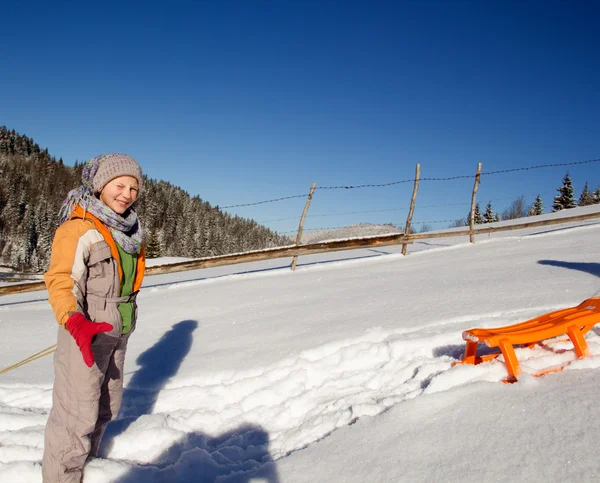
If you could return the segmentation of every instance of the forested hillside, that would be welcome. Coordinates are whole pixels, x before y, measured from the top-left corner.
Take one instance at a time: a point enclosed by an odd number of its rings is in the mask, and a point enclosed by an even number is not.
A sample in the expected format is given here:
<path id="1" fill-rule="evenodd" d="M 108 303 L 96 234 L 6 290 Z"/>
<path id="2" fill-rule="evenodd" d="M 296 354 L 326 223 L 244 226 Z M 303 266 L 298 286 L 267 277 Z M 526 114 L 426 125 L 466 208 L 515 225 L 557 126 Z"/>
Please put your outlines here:
<path id="1" fill-rule="evenodd" d="M 49 261 L 52 238 L 58 222 L 58 211 L 68 191 L 80 184 L 82 165 L 65 166 L 62 159 L 57 159 L 49 154 L 48 149 L 41 149 L 33 139 L 0 125 L 0 264 L 20 270 L 38 272 L 45 270 Z M 291 241 L 251 220 L 227 214 L 197 196 L 192 197 L 185 191 L 165 181 L 158 181 L 144 177 L 144 193 L 135 206 L 142 221 L 147 244 L 148 257 L 167 256 L 205 257 L 284 245 Z"/>

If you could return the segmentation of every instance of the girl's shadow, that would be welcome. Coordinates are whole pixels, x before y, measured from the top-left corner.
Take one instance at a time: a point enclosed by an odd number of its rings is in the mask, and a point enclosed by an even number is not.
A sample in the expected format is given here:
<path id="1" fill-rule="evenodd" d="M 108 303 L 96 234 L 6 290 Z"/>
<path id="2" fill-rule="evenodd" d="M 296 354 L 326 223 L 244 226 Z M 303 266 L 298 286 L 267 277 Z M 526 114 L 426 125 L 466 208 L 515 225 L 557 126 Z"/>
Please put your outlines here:
<path id="1" fill-rule="evenodd" d="M 269 452 L 269 435 L 264 429 L 256 425 L 244 424 L 238 428 L 215 437 L 193 432 L 187 434 L 169 448 L 152 463 L 133 467 L 127 474 L 118 479 L 119 483 L 156 482 L 212 483 L 216 481 L 232 483 L 242 483 L 258 477 L 272 483 L 279 482 L 275 464 Z M 185 320 L 176 324 L 153 346 L 139 356 L 136 362 L 140 367 L 134 374 L 123 393 L 121 410 L 117 419 L 108 425 L 100 446 L 100 456 L 105 457 L 109 454 L 117 437 L 122 434 L 140 417 L 152 413 L 160 391 L 171 378 L 176 375 L 182 362 L 191 349 L 194 330 L 199 326 L 195 320 Z"/>
<path id="2" fill-rule="evenodd" d="M 105 455 L 110 451 L 114 438 L 125 432 L 130 425 L 141 416 L 152 413 L 159 393 L 170 378 L 176 375 L 183 360 L 187 355 L 191 347 L 193 338 L 192 334 L 199 324 L 194 320 L 186 320 L 176 324 L 152 347 L 141 354 L 136 361 L 140 367 L 134 374 L 124 391 L 120 413 L 115 421 L 111 422 L 107 428 L 101 444 L 100 454 Z"/>

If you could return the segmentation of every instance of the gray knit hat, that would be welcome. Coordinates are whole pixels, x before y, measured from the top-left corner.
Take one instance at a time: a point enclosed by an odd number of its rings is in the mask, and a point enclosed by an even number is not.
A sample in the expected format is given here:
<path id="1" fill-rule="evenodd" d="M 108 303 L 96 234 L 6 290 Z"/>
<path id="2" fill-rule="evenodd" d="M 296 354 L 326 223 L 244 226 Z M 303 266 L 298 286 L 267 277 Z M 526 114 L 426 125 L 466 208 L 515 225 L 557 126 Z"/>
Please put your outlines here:
<path id="1" fill-rule="evenodd" d="M 137 161 L 127 155 L 119 153 L 108 153 L 95 158 L 98 163 L 96 172 L 93 177 L 92 183 L 94 192 L 97 193 L 101 191 L 105 185 L 115 178 L 127 175 L 136 178 L 138 182 L 139 189 L 141 192 L 143 183 L 142 176 L 142 171 Z"/>

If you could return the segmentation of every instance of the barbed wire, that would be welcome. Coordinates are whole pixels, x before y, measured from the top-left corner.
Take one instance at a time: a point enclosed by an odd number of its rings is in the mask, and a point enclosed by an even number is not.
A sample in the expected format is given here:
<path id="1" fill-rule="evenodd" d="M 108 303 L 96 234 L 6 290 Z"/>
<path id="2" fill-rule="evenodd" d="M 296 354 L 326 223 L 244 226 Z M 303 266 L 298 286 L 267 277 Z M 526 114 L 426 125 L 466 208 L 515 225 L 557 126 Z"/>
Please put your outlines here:
<path id="1" fill-rule="evenodd" d="M 468 202 L 453 203 L 445 204 L 425 205 L 417 207 L 420 209 L 429 208 L 435 208 L 452 206 L 465 205 L 470 205 L 470 201 Z"/>
<path id="2" fill-rule="evenodd" d="M 293 216 L 295 217 L 277 218 L 279 219 L 265 220 L 256 222 L 262 224 L 276 222 L 280 221 L 297 220 L 298 220 L 302 217 L 300 216 Z"/>
<path id="3" fill-rule="evenodd" d="M 415 220 L 411 221 L 411 226 L 428 224 L 451 223 L 455 223 L 456 221 L 466 219 L 468 214 L 464 217 L 457 217 L 453 219 L 437 220 Z M 406 221 L 399 221 L 401 222 L 387 223 L 375 223 L 363 222 L 358 224 L 386 226 L 384 225 L 391 225 L 400 229 L 405 225 Z M 354 225 L 346 225 L 346 226 L 305 229 L 302 231 L 323 231 L 340 229 L 345 228 L 350 228 Z M 420 208 L 431 207 L 443 207 L 461 205 L 471 205 L 469 201 L 464 203 L 441 204 L 435 205 L 428 205 Z M 498 201 L 502 200 L 513 199 L 512 197 L 507 197 L 503 198 L 498 198 L 492 199 L 489 201 Z M 359 212 L 354 213 L 361 213 L 385 211 L 397 211 L 395 210 L 369 210 L 371 211 Z M 281 232 L 282 234 L 289 233 L 294 233 L 298 230 L 290 230 L 292 231 Z M 397 209 L 401 211 L 405 209 Z"/>
<path id="4" fill-rule="evenodd" d="M 391 209 L 371 210 L 361 211 L 347 212 L 335 213 L 319 214 L 307 215 L 306 218 L 326 217 L 335 216 L 351 215 L 356 214 L 375 213 L 395 211 L 406 211 L 408 208 L 395 208 Z M 259 223 L 265 223 L 279 221 L 293 220 L 297 220 L 301 218 L 299 215 L 294 217 L 282 218 L 270 220 L 265 220 Z"/>
<path id="5" fill-rule="evenodd" d="M 459 220 L 463 220 L 460 217 L 455 219 L 441 220 L 411 221 L 411 227 L 418 225 L 434 224 L 443 223 L 454 223 Z M 329 227 L 321 228 L 307 229 L 303 229 L 303 232 L 328 231 L 332 230 L 345 229 L 350 229 L 354 225 L 347 225 L 345 226 Z M 390 225 L 390 228 L 398 230 L 403 232 L 404 230 L 405 221 L 400 223 L 383 224 L 369 223 L 360 223 L 364 225 L 368 225 L 385 226 Z M 291 231 L 279 232 L 280 234 L 297 233 L 298 230 L 289 230 Z"/>
<path id="6" fill-rule="evenodd" d="M 600 162 L 600 159 L 596 159 L 592 160 L 582 161 L 577 162 L 565 163 L 547 164 L 528 167 L 507 169 L 508 170 L 502 170 L 487 172 L 482 172 L 481 175 L 488 175 L 501 174 L 511 172 L 530 170 L 537 169 L 553 167 L 560 167 L 578 165 L 588 164 L 593 163 Z"/>
<path id="7" fill-rule="evenodd" d="M 411 226 L 419 224 L 427 224 L 448 223 L 452 223 L 457 221 L 458 220 L 463 219 L 461 218 L 455 218 L 457 219 L 443 220 L 438 220 L 418 221 L 413 221 L 411 222 Z"/>
<path id="8" fill-rule="evenodd" d="M 331 227 L 325 228 L 303 229 L 303 233 L 306 232 L 324 231 L 351 228 L 352 225 L 347 225 L 345 226 Z M 282 234 L 293 233 L 297 233 L 298 230 L 292 230 L 291 231 L 281 232 L 278 233 Z M 398 229 L 398 227 L 394 225 L 390 225 L 391 229 L 392 228 Z M 381 224 L 377 226 L 382 226 L 385 224 Z M 362 223 L 367 225 L 369 224 L 367 223 Z"/>
<path id="9" fill-rule="evenodd" d="M 372 213 L 378 213 L 396 211 L 407 211 L 409 208 L 394 208 L 392 209 L 369 210 L 361 211 L 347 212 L 307 215 L 306 218 L 327 217 L 359 214 Z M 470 201 L 466 202 L 452 203 L 441 204 L 425 205 L 416 207 L 420 210 L 423 209 L 449 207 L 455 206 L 470 205 Z M 290 217 L 259 221 L 258 223 L 269 223 L 281 221 L 300 220 L 301 216 L 296 216 Z M 511 199 L 513 197 L 506 197 L 502 198 L 494 198 L 488 201 L 496 202 Z M 443 220 L 446 221 L 455 221 L 453 220 Z"/>
<path id="10" fill-rule="evenodd" d="M 587 164 L 600 162 L 600 159 L 594 159 L 592 160 L 580 161 L 576 162 L 548 164 L 494 171 L 480 173 L 481 176 L 485 176 L 545 168 L 570 166 Z M 375 184 L 350 185 L 328 186 L 316 186 L 315 190 L 359 189 L 364 188 L 376 188 L 408 183 L 415 183 L 415 178 L 402 180 L 387 183 Z M 308 196 L 308 193 L 249 203 L 224 206 L 220 206 L 221 209 L 252 206 L 298 198 L 304 198 Z M 420 178 L 419 182 L 426 181 L 447 181 L 461 179 L 473 179 L 476 175 L 461 175 L 449 177 L 430 177 Z"/>
<path id="11" fill-rule="evenodd" d="M 238 207 L 252 206 L 261 204 L 281 201 L 290 199 L 299 198 L 303 198 L 308 196 L 308 194 L 303 194 L 301 195 L 296 195 L 285 197 L 275 199 L 267 200 L 256 202 L 244 204 L 231 205 L 227 206 L 221 206 L 218 208 L 222 209 Z"/>
<path id="12" fill-rule="evenodd" d="M 453 223 L 462 218 L 456 218 L 458 219 L 439 220 L 417 221 L 411 222 L 411 226 L 427 224 L 442 223 Z M 307 229 L 303 229 L 303 232 L 325 231 L 341 229 L 352 228 L 353 225 L 348 225 L 344 226 L 332 227 L 321 228 Z M 385 226 L 390 225 L 391 228 L 399 229 L 404 230 L 404 228 L 399 228 L 404 226 L 405 222 L 400 223 L 382 224 L 370 223 L 360 223 L 366 225 Z M 279 232 L 283 234 L 288 233 L 297 233 L 297 230 L 290 230 L 292 231 Z"/>
<path id="13" fill-rule="evenodd" d="M 414 227 L 418 225 L 423 225 L 445 223 L 455 223 L 460 220 L 466 219 L 466 217 L 458 217 L 453 219 L 437 220 L 415 220 L 411 221 L 411 227 Z M 398 223 L 370 223 L 366 222 L 358 223 L 357 224 L 378 226 L 382 227 L 384 226 L 388 226 L 401 232 L 404 232 L 405 220 Z M 324 232 L 332 230 L 345 229 L 350 229 L 353 225 L 344 225 L 346 226 L 328 227 L 308 229 L 303 229 L 303 232 L 309 232 L 322 231 Z M 290 230 L 292 231 L 280 232 L 280 234 L 297 233 L 298 230 Z M 503 219 L 498 221 L 504 221 Z"/>
<path id="14" fill-rule="evenodd" d="M 352 186 L 348 186 L 344 185 L 340 186 L 316 186 L 315 189 L 324 190 L 347 189 L 354 189 L 376 187 L 385 187 L 400 184 L 406 183 L 410 183 L 416 181 L 413 179 L 405 179 L 407 180 L 394 181 L 394 182 L 379 184 L 367 184 Z"/>
<path id="15" fill-rule="evenodd" d="M 486 172 L 481 172 L 480 175 L 492 175 L 520 171 L 554 167 L 560 167 L 593 163 L 600 162 L 600 158 L 599 159 L 591 160 L 567 163 L 561 163 L 540 165 L 520 168 L 516 168 Z M 375 187 L 383 187 L 405 183 L 415 182 L 415 178 L 380 184 L 367 184 L 351 186 L 342 185 L 340 186 L 330 186 L 320 187 L 318 186 L 314 189 L 323 189 L 327 190 L 340 189 L 353 189 Z M 457 175 L 459 176 L 445 177 L 428 177 L 420 178 L 419 181 L 447 181 L 451 180 L 475 178 L 476 175 Z"/>

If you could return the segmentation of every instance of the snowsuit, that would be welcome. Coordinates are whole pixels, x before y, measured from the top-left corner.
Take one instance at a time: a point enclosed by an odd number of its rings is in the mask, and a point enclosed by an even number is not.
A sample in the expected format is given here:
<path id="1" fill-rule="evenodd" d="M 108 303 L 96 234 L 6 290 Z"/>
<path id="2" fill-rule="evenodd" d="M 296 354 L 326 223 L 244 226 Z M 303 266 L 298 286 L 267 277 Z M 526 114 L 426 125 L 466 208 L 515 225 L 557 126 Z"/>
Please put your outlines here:
<path id="1" fill-rule="evenodd" d="M 49 300 L 60 326 L 54 362 L 55 378 L 53 392 L 53 405 L 46 428 L 42 473 L 44 483 L 79 483 L 82 478 L 82 468 L 88 456 L 96 456 L 105 427 L 118 413 L 122 399 L 124 357 L 129 336 L 135 329 L 137 306 L 135 299 L 143 279 L 145 264 L 144 250 L 138 255 L 132 295 L 121 296 L 122 271 L 118 249 L 110 232 L 101 221 L 77 207 L 70 219 L 57 229 L 53 242 L 50 266 L 44 277 L 49 294 Z M 107 322 L 113 325 L 113 331 L 98 334 L 92 342 L 95 364 L 89 368 L 83 361 L 82 354 L 75 341 L 64 326 L 71 312 L 80 312 L 93 322 Z M 117 305 L 132 301 L 134 309 L 130 328 L 126 335 L 122 333 L 122 318 Z"/>

